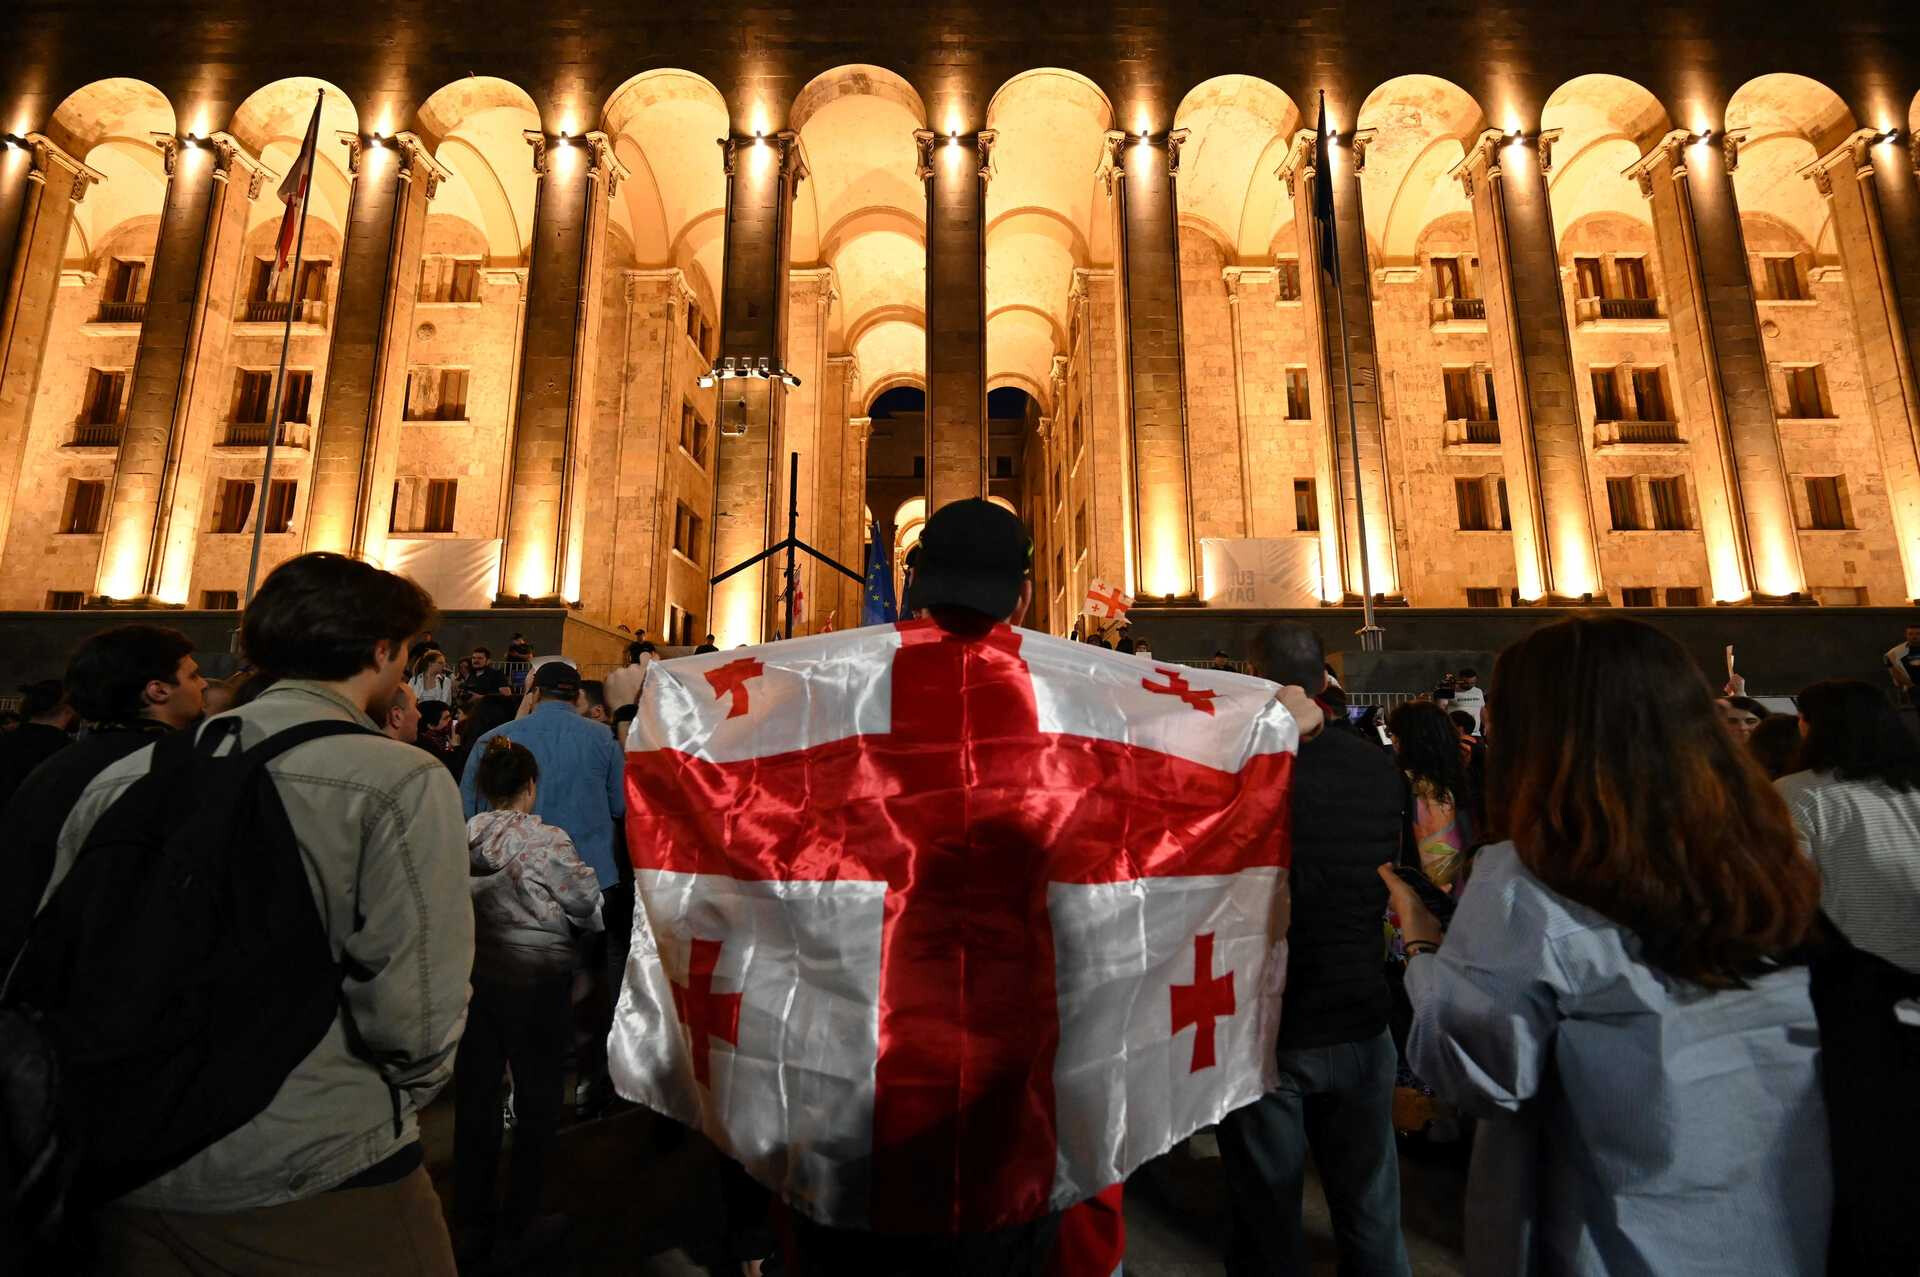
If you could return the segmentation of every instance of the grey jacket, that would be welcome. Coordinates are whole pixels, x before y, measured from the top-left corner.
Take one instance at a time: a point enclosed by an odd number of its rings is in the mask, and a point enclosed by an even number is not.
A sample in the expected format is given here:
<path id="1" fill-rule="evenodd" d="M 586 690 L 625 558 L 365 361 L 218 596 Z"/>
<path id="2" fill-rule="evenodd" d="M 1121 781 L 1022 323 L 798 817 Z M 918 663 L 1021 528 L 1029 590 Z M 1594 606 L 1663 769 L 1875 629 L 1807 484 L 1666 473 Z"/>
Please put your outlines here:
<path id="1" fill-rule="evenodd" d="M 378 1163 L 418 1138 L 415 1115 L 448 1080 L 465 1019 L 474 940 L 465 831 L 457 789 L 443 763 L 420 749 L 382 737 L 338 736 L 306 743 L 268 764 L 302 852 L 322 922 L 343 972 L 338 1014 L 326 1037 L 291 1074 L 266 1110 L 231 1135 L 124 1199 L 129 1205 L 185 1212 L 230 1212 L 313 1197 Z M 242 742 L 249 746 L 282 729 L 324 718 L 375 726 L 364 711 L 323 684 L 287 680 L 229 716 L 242 720 Z M 95 820 L 149 766 L 150 746 L 109 767 L 87 787 L 62 829 L 53 881 L 61 880 Z"/>

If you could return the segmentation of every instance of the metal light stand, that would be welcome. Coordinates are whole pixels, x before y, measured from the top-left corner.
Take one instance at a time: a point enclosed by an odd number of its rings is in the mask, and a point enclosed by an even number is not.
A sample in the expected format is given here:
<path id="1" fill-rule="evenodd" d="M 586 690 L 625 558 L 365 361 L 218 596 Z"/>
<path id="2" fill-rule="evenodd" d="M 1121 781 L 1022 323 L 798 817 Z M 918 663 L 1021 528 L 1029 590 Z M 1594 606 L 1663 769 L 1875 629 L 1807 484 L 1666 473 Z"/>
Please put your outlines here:
<path id="1" fill-rule="evenodd" d="M 731 576 L 756 565 L 783 551 L 787 554 L 784 571 L 785 585 L 782 594 L 784 609 L 784 638 L 793 638 L 795 593 L 797 586 L 797 552 L 803 551 L 828 567 L 864 586 L 865 578 L 799 539 L 797 534 L 798 452 L 790 453 L 789 531 L 786 538 L 748 559 L 712 577 L 709 585 L 717 585 Z"/>

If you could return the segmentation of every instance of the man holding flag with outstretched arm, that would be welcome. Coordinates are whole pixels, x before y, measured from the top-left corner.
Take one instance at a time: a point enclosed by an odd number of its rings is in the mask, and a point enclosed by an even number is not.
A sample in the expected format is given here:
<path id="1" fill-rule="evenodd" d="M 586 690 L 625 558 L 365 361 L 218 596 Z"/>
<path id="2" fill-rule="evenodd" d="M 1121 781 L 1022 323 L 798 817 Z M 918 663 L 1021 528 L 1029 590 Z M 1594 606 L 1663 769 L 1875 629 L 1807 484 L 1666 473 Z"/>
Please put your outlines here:
<path id="1" fill-rule="evenodd" d="M 946 505 L 925 525 L 907 601 L 913 620 L 657 664 L 650 671 L 628 752 L 628 834 L 640 907 L 609 1055 L 621 1094 L 698 1128 L 783 1201 L 788 1273 L 1111 1274 L 1121 1257 L 1116 1188 L 1135 1167 L 1270 1087 L 1285 965 L 1288 791 L 1296 743 L 1321 720 L 1305 693 L 1232 673 L 1158 665 L 1017 628 L 1031 600 L 1031 540 L 1014 514 L 980 499 Z"/>

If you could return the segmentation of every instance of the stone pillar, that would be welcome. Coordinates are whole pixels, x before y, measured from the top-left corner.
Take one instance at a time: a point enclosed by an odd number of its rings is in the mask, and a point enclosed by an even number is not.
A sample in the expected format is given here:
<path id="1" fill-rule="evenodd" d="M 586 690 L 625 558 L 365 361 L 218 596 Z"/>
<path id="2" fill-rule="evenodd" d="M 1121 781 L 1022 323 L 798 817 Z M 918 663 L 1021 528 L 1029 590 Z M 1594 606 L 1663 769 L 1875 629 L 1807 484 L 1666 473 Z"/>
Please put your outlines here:
<path id="1" fill-rule="evenodd" d="M 1309 380 L 1311 406 L 1316 421 L 1315 460 L 1321 529 L 1322 597 L 1327 602 L 1357 601 L 1363 592 L 1357 516 L 1364 507 L 1368 558 L 1366 578 L 1377 597 L 1400 594 L 1381 405 L 1370 278 L 1359 180 L 1371 131 L 1355 134 L 1329 148 L 1334 172 L 1324 179 L 1314 170 L 1315 132 L 1299 132 L 1281 172 L 1294 208 L 1303 304 L 1313 330 L 1317 361 Z M 1322 260 L 1314 216 L 1314 188 L 1319 180 L 1332 180 L 1342 282 L 1336 297 L 1330 263 Z M 1341 303 L 1347 318 L 1347 346 L 1340 345 Z M 1352 413 L 1348 403 L 1348 361 L 1352 363 Z"/>
<path id="2" fill-rule="evenodd" d="M 1805 591 L 1785 462 L 1780 444 L 1732 175 L 1738 159 L 1738 138 L 1721 132 L 1706 140 L 1675 131 L 1631 169 L 1652 206 L 1657 241 L 1671 298 L 1670 317 L 1699 486 L 1699 505 L 1713 591 L 1717 602 L 1782 599 Z"/>
<path id="3" fill-rule="evenodd" d="M 994 132 L 987 129 L 967 136 L 915 132 L 919 155 L 918 174 L 925 184 L 927 200 L 926 284 L 927 392 L 925 448 L 928 514 L 955 500 L 987 495 L 986 312 L 985 273 L 986 194 Z"/>
<path id="4" fill-rule="evenodd" d="M 865 496 L 869 472 L 869 446 L 873 429 L 872 418 L 865 416 L 849 416 L 847 420 L 847 440 L 851 454 L 849 465 L 850 500 L 845 514 L 851 558 L 846 562 L 856 571 L 865 574 L 865 542 L 870 530 L 865 518 Z M 862 624 L 865 593 L 864 586 L 848 582 L 843 587 L 841 628 L 855 628 Z M 857 366 L 851 369 L 850 387 L 858 384 Z"/>
<path id="5" fill-rule="evenodd" d="M 790 389 L 783 417 L 783 445 L 778 460 L 773 491 L 775 538 L 784 537 L 789 526 L 788 454 L 798 454 L 798 537 L 804 542 L 822 549 L 825 508 L 817 486 L 823 470 L 823 450 L 828 444 L 827 328 L 830 311 L 837 296 L 831 267 L 791 269 L 788 289 L 789 328 L 785 363 L 798 382 Z M 803 604 L 795 623 L 795 635 L 810 633 L 832 608 L 824 569 L 808 555 L 799 554 L 795 563 Z M 776 633 L 784 633 L 784 603 L 778 596 L 784 588 L 785 555 L 775 567 L 777 582 L 770 620 Z"/>
<path id="6" fill-rule="evenodd" d="M 584 471 L 598 332 L 600 262 L 609 204 L 625 172 L 603 132 L 558 138 L 527 130 L 538 180 L 503 551 L 498 606 L 566 606 L 579 601 L 585 508 L 578 482 Z"/>
<path id="7" fill-rule="evenodd" d="M 1513 137 L 1489 130 L 1456 170 L 1472 205 L 1478 241 L 1520 596 L 1528 602 L 1579 603 L 1602 593 L 1569 330 L 1559 285 L 1558 249 L 1547 185 L 1553 136 Z"/>
<path id="8" fill-rule="evenodd" d="M 1070 287 L 1069 308 L 1075 315 L 1074 354 L 1066 370 L 1073 389 L 1068 396 L 1077 403 L 1082 413 L 1083 449 L 1070 463 L 1075 471 L 1066 516 L 1070 522 L 1082 502 L 1088 515 L 1085 540 L 1075 536 L 1074 550 L 1087 552 L 1087 579 L 1078 582 L 1082 592 L 1066 601 L 1076 615 L 1082 608 L 1085 586 L 1095 577 L 1119 585 L 1136 580 L 1133 485 L 1125 400 L 1125 330 L 1116 271 L 1106 268 L 1077 268 Z"/>
<path id="9" fill-rule="evenodd" d="M 93 604 L 182 606 L 186 603 L 199 530 L 202 467 L 210 450 L 206 436 L 220 415 L 229 387 L 219 382 L 242 263 L 249 202 L 258 196 L 265 172 L 230 136 L 216 134 L 206 139 L 158 136 L 168 180 L 116 467 Z"/>
<path id="10" fill-rule="evenodd" d="M 787 479 L 783 426 L 789 375 L 785 369 L 792 202 L 804 172 L 794 132 L 784 131 L 767 138 L 734 135 L 721 140 L 727 187 L 718 365 L 712 373 L 718 383 L 716 487 L 710 572 L 716 575 L 758 554 L 785 532 L 774 532 L 774 487 L 784 490 Z M 772 637 L 765 623 L 778 585 L 772 569 L 764 566 L 739 573 L 713 588 L 708 624 L 723 649 Z"/>
<path id="11" fill-rule="evenodd" d="M 1235 423 L 1239 463 L 1242 535 L 1257 539 L 1263 532 L 1255 520 L 1253 493 L 1255 483 L 1251 444 L 1252 422 L 1248 411 L 1242 309 L 1242 283 L 1271 278 L 1272 268 L 1230 266 L 1223 268 L 1222 275 L 1229 305 L 1231 332 L 1231 354 L 1234 384 Z"/>
<path id="12" fill-rule="evenodd" d="M 428 203 L 447 174 L 412 134 L 402 133 L 391 139 L 346 135 L 351 191 L 317 433 L 305 548 L 333 551 L 380 562 L 384 555 L 405 400 L 407 362 Z"/>
<path id="13" fill-rule="evenodd" d="M 0 546 L 5 544 L 18 485 L 34 397 L 44 358 L 73 211 L 99 174 L 36 133 L 0 146 Z"/>
<path id="14" fill-rule="evenodd" d="M 1144 598 L 1196 601 L 1198 577 L 1193 536 L 1192 487 L 1187 442 L 1185 370 L 1182 346 L 1177 197 L 1178 156 L 1184 129 L 1169 134 L 1133 136 L 1110 131 L 1104 177 L 1115 208 L 1128 403 L 1133 503 L 1133 593 Z"/>
<path id="15" fill-rule="evenodd" d="M 1915 370 L 1920 358 L 1920 182 L 1920 154 L 1897 137 L 1861 129 L 1807 172 L 1831 208 L 1879 451 L 1908 599 L 1920 599 L 1920 383 Z"/>

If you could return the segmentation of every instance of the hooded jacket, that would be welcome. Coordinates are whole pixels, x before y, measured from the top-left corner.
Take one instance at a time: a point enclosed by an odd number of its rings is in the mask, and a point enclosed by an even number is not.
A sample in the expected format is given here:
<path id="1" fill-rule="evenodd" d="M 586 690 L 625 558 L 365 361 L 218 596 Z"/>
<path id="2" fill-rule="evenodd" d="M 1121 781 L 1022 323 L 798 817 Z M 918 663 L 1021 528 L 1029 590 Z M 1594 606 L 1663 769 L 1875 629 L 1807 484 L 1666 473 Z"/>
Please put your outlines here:
<path id="1" fill-rule="evenodd" d="M 519 969 L 565 969 L 571 965 L 573 932 L 602 930 L 601 896 L 596 873 L 581 860 L 567 833 L 532 814 L 503 810 L 479 812 L 468 823 L 470 884 L 476 925 L 476 965 L 484 968 L 500 962 Z"/>

